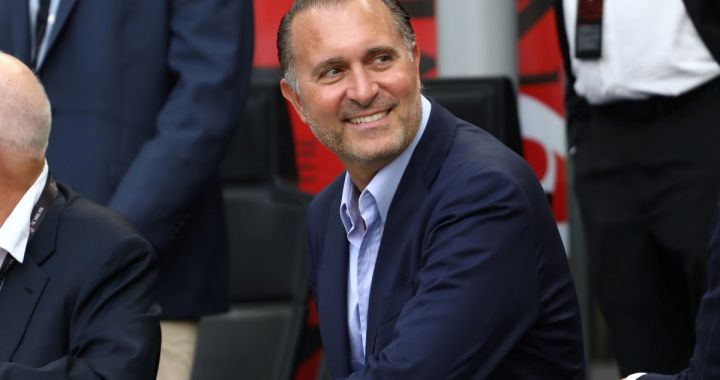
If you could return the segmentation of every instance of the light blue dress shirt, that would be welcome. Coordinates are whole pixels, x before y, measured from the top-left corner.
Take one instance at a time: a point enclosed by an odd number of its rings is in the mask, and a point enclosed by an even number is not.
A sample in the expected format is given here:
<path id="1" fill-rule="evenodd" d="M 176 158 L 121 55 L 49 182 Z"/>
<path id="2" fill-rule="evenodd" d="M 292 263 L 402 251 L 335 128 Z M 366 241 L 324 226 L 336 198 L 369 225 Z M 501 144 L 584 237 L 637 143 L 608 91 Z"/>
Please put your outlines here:
<path id="1" fill-rule="evenodd" d="M 422 118 L 418 132 L 408 147 L 403 153 L 377 173 L 362 193 L 358 192 L 351 179 L 350 175 L 346 173 L 340 209 L 340 215 L 349 243 L 349 255 L 347 309 L 351 356 L 351 366 L 353 370 L 359 370 L 364 366 L 369 296 L 375 264 L 389 208 L 397 188 L 414 150 L 423 134 L 428 121 L 432 105 L 425 97 L 421 97 L 422 109 Z"/>

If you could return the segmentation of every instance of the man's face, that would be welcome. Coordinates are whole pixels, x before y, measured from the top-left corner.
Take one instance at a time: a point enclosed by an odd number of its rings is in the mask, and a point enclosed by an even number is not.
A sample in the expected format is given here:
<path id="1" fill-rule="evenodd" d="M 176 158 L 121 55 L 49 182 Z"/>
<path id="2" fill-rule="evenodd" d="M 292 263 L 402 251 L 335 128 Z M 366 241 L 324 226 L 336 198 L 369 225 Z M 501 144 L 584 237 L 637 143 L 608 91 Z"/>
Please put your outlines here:
<path id="1" fill-rule="evenodd" d="M 323 6 L 309 9 L 297 15 L 292 24 L 293 59 L 300 90 L 296 94 L 283 80 L 282 85 L 283 94 L 290 101 L 321 143 L 337 154 L 351 173 L 355 169 L 371 175 L 402 153 L 416 135 L 421 118 L 419 66 L 419 50 L 414 46 L 411 58 L 387 8 L 379 0 L 352 0 L 339 5 Z"/>

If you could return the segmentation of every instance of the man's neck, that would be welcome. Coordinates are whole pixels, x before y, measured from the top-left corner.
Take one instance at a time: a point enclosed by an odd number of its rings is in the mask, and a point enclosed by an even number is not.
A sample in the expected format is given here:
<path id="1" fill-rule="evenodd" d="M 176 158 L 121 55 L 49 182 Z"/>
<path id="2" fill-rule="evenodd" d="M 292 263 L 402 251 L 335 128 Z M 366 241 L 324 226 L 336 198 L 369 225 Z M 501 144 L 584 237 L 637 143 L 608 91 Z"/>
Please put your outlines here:
<path id="1" fill-rule="evenodd" d="M 350 175 L 353 183 L 360 193 L 365 189 L 379 171 L 393 160 L 387 160 L 382 162 L 377 162 L 372 164 L 364 163 L 359 164 L 351 162 L 344 162 L 344 166 Z"/>

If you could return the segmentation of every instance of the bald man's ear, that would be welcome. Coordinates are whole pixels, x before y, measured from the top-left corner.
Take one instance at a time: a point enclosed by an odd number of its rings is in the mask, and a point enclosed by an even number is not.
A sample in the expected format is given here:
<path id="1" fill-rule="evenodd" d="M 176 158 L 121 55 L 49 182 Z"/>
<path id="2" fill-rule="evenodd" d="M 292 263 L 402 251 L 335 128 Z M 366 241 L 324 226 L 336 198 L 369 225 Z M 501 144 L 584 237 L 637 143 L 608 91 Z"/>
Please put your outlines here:
<path id="1" fill-rule="evenodd" d="M 307 124 L 307 121 L 305 117 L 305 113 L 303 111 L 302 106 L 299 100 L 299 96 L 291 86 L 287 82 L 285 79 L 281 79 L 280 84 L 281 90 L 283 97 L 289 101 L 303 122 Z"/>

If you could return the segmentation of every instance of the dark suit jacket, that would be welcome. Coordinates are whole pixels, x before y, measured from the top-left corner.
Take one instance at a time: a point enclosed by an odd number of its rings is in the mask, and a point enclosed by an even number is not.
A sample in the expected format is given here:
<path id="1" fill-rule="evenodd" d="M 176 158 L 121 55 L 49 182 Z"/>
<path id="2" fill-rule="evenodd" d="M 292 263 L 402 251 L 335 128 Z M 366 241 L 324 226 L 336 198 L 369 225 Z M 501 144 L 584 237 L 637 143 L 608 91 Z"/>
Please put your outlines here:
<path id="1" fill-rule="evenodd" d="M 132 222 L 160 253 L 159 295 L 165 318 L 190 318 L 227 309 L 227 244 L 217 167 L 239 120 L 239 112 L 243 107 L 251 64 L 253 40 L 251 0 L 61 0 L 47 55 L 38 72 L 52 103 L 54 120 L 48 155 L 56 177 L 90 199 L 115 210 Z M 31 50 L 28 0 L 0 0 L 0 49 L 29 63 Z"/>
<path id="2" fill-rule="evenodd" d="M 159 309 L 152 295 L 152 289 L 157 278 L 156 259 L 151 245 L 137 234 L 132 227 L 117 215 L 78 196 L 61 185 L 59 194 L 28 246 L 24 262 L 13 266 L 8 272 L 0 293 L 0 380 L 82 379 L 154 379 L 158 363 L 160 342 Z"/>
<path id="3" fill-rule="evenodd" d="M 584 362 L 580 318 L 575 292 L 563 247 L 545 195 L 532 172 L 523 160 L 481 129 L 456 118 L 434 101 L 429 122 L 402 178 L 389 210 L 373 276 L 369 304 L 365 369 L 350 375 L 347 301 L 348 243 L 339 215 L 343 179 L 342 175 L 315 198 L 310 206 L 307 220 L 311 283 L 317 298 L 322 340 L 332 376 L 359 379 L 584 379 Z"/>
<path id="4" fill-rule="evenodd" d="M 642 376 L 640 380 L 715 380 L 720 379 L 720 202 L 716 209 L 714 230 L 710 245 L 710 255 L 708 261 L 708 289 L 702 300 L 695 323 L 696 335 L 696 340 L 689 368 L 674 376 L 653 374 Z"/>

